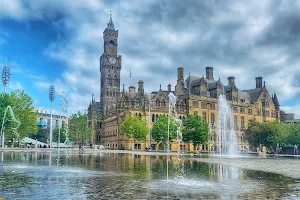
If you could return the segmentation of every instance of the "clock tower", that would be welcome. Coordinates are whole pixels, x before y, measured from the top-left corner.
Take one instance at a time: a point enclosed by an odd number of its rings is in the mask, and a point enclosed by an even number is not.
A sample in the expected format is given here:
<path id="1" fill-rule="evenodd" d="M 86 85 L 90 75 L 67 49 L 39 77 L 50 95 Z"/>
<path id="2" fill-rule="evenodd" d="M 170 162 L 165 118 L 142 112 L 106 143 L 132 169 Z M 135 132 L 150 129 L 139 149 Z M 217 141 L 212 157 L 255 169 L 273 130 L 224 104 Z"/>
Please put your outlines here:
<path id="1" fill-rule="evenodd" d="M 100 70 L 101 78 L 100 76 L 101 89 L 100 93 L 101 99 L 100 101 L 101 105 L 101 111 L 104 116 L 116 110 L 117 102 L 120 92 L 120 81 L 121 61 L 121 57 L 118 53 L 118 30 L 115 30 L 114 25 L 112 20 L 112 16 L 110 13 L 110 20 L 106 28 L 103 33 L 104 45 L 104 52 L 100 58 Z"/>

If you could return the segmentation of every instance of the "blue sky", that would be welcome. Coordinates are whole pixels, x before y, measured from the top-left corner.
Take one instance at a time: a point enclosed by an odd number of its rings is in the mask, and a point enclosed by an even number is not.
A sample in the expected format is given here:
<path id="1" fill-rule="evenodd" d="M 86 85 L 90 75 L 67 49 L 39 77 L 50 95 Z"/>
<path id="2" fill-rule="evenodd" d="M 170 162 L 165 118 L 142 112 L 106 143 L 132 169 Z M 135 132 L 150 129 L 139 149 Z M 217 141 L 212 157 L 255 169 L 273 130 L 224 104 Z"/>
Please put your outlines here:
<path id="1" fill-rule="evenodd" d="M 0 4 L 0 63 L 3 67 L 7 56 L 12 75 L 9 90 L 16 89 L 24 89 L 34 100 L 35 108 L 49 109 L 48 89 L 53 80 L 57 92 L 54 107 L 54 112 L 59 112 L 59 94 L 64 88 L 69 104 L 69 114 L 77 111 L 86 109 L 93 93 L 98 101 L 100 97 L 100 85 L 99 58 L 103 52 L 103 43 L 102 34 L 109 19 L 109 11 L 113 10 L 113 19 L 115 26 L 119 31 L 119 52 L 122 56 L 123 62 L 121 77 L 121 84 L 125 84 L 126 89 L 129 85 L 136 84 L 140 80 L 144 80 L 146 92 L 158 90 L 160 83 L 165 90 L 170 82 L 174 90 L 176 80 L 176 71 L 179 66 L 184 66 L 186 78 L 189 72 L 196 76 L 202 76 L 205 72 L 205 66 L 214 66 L 214 76 L 227 84 L 227 76 L 236 76 L 236 82 L 239 89 L 251 89 L 255 87 L 255 76 L 262 76 L 270 93 L 276 91 L 283 109 L 289 112 L 295 112 L 300 119 L 300 69 L 299 48 L 300 42 L 299 13 L 300 5 L 299 1 L 254 1 L 244 4 L 239 1 L 232 0 L 224 2 L 220 1 L 143 0 L 105 1 L 89 0 L 85 1 L 75 0 L 42 0 L 38 1 L 16 0 L 6 1 L 2 0 Z M 129 78 L 129 69 L 132 69 L 132 79 Z"/>

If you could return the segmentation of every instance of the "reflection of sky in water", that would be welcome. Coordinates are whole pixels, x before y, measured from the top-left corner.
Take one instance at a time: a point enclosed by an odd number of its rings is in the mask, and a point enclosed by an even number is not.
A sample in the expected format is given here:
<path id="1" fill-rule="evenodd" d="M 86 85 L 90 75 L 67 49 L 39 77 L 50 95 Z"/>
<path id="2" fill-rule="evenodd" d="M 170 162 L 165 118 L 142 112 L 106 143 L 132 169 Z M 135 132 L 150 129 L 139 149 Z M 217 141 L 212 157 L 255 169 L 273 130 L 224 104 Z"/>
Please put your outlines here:
<path id="1" fill-rule="evenodd" d="M 176 157 L 171 158 L 169 164 L 169 179 L 166 178 L 166 158 L 157 156 L 140 156 L 128 154 L 98 154 L 79 156 L 76 154 L 67 154 L 63 152 L 22 152 L 17 153 L 5 152 L 2 157 L 4 161 L 0 163 L 0 196 L 9 199 L 19 198 L 24 199 L 137 199 L 161 199 L 167 197 L 181 199 L 193 199 L 197 198 L 210 199 L 237 199 L 242 198 L 255 199 L 259 198 L 264 199 L 268 198 L 272 199 L 281 198 L 297 198 L 290 195 L 297 195 L 298 184 L 290 178 L 275 174 L 246 170 L 214 164 L 210 164 L 187 160 L 183 163 L 178 163 Z"/>

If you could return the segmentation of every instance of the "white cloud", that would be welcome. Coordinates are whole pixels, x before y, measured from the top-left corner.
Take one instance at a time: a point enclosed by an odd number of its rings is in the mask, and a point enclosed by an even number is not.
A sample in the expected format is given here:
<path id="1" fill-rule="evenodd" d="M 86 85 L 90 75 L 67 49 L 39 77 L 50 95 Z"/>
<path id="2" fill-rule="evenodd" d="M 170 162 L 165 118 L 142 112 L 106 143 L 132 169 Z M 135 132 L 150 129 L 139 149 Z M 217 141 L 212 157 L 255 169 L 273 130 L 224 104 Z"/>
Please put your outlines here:
<path id="1" fill-rule="evenodd" d="M 8 88 L 10 88 L 12 90 L 23 89 L 23 88 L 20 82 L 18 81 L 11 81 L 8 86 Z"/>
<path id="2" fill-rule="evenodd" d="M 297 77 L 300 77 L 299 60 L 291 61 L 292 48 L 283 44 L 268 46 L 263 38 L 273 26 L 278 27 L 277 31 L 271 32 L 273 36 L 284 30 L 276 19 L 293 6 L 298 7 L 287 2 L 276 5 L 270 0 L 259 2 L 244 3 L 234 0 L 219 5 L 214 2 L 193 1 L 189 3 L 147 0 L 140 1 L 126 0 L 114 3 L 105 4 L 105 1 L 88 0 L 83 3 L 79 0 L 48 0 L 32 2 L 26 0 L 26 7 L 20 1 L 12 0 L 5 2 L 7 9 L 0 5 L 0 19 L 7 18 L 18 20 L 33 20 L 48 19 L 52 20 L 52 25 L 64 32 L 66 39 L 55 41 L 45 50 L 44 55 L 67 64 L 60 76 L 53 82 L 57 89 L 57 95 L 63 89 L 68 91 L 69 105 L 73 112 L 79 109 L 83 111 L 88 105 L 93 92 L 98 101 L 100 97 L 100 83 L 99 58 L 103 51 L 103 32 L 109 19 L 109 11 L 113 9 L 113 19 L 116 27 L 119 31 L 119 52 L 122 56 L 121 84 L 125 84 L 127 89 L 130 84 L 137 84 L 138 80 L 144 79 L 146 92 L 159 89 L 159 84 L 166 88 L 169 82 L 175 87 L 177 66 L 185 66 L 185 78 L 190 70 L 192 75 L 202 76 L 205 72 L 205 66 L 213 66 L 216 80 L 219 76 L 225 84 L 228 76 L 235 76 L 238 89 L 250 89 L 255 87 L 254 77 L 262 75 L 271 94 L 275 89 L 281 104 L 299 96 L 300 88 Z M 45 77 L 37 74 L 29 73 L 31 78 L 36 80 L 36 85 L 42 89 L 48 89 L 52 81 Z M 132 69 L 132 80 L 129 79 L 129 69 Z M 281 34 L 285 37 L 290 38 L 288 34 Z M 56 16 L 60 17 L 58 22 Z"/>

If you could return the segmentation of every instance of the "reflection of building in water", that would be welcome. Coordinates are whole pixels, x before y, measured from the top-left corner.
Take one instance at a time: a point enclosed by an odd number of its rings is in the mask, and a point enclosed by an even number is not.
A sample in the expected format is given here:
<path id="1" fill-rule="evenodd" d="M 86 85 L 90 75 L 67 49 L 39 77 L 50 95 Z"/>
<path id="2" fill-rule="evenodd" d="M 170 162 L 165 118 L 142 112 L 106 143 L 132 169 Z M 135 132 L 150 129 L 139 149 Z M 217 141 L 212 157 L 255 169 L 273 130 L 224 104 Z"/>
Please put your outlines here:
<path id="1" fill-rule="evenodd" d="M 138 87 L 130 86 L 125 91 L 125 86 L 121 89 L 121 80 L 122 58 L 118 53 L 118 30 L 115 30 L 114 24 L 111 17 L 107 27 L 103 32 L 104 46 L 104 52 L 100 58 L 100 71 L 101 75 L 100 80 L 100 102 L 93 97 L 88 108 L 88 114 L 90 125 L 92 132 L 91 142 L 106 145 L 113 149 L 128 149 L 134 145 L 133 139 L 129 139 L 120 131 L 120 125 L 124 119 L 130 115 L 135 115 L 140 117 L 152 125 L 161 115 L 168 114 L 168 94 L 171 92 L 175 93 L 177 99 L 176 108 L 178 114 L 178 118 L 184 121 L 187 116 L 191 114 L 197 114 L 201 116 L 204 121 L 212 126 L 211 137 L 216 137 L 217 132 L 218 106 L 217 98 L 221 93 L 225 92 L 226 98 L 232 109 L 234 129 L 239 139 L 239 148 L 249 147 L 244 139 L 244 132 L 250 121 L 272 121 L 280 118 L 280 109 L 278 99 L 276 94 L 270 96 L 262 77 L 256 77 L 252 84 L 257 87 L 247 90 L 242 90 L 235 84 L 235 77 L 229 76 L 227 83 L 221 81 L 213 76 L 213 67 L 205 67 L 206 76 L 184 76 L 184 68 L 180 67 L 177 70 L 177 77 L 173 77 L 177 81 L 174 91 L 169 83 L 166 90 L 160 86 L 158 90 L 146 95 L 144 88 L 144 83 L 141 79 L 138 83 Z M 135 141 L 135 148 L 144 150 L 147 146 L 148 138 L 144 141 Z M 192 143 L 185 143 L 181 146 L 186 150 L 194 150 Z M 210 144 L 207 146 L 200 146 L 199 149 L 212 150 L 216 144 Z M 177 150 L 177 143 L 171 143 L 171 150 Z M 160 149 L 156 142 L 152 140 L 153 148 Z M 149 118 L 148 105 L 151 106 L 150 120 Z"/>

